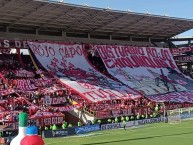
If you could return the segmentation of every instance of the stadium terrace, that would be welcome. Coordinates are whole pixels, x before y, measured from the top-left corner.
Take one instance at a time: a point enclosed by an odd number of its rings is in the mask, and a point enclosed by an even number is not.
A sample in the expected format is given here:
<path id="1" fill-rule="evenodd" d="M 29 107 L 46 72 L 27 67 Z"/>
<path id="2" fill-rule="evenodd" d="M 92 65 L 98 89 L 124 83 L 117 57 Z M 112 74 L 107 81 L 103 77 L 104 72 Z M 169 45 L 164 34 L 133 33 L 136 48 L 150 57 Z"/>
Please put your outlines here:
<path id="1" fill-rule="evenodd" d="M 52 138 L 83 134 L 96 131 L 123 128 L 125 131 L 129 128 L 144 126 L 148 124 L 164 122 L 167 123 L 181 123 L 182 120 L 192 118 L 193 114 L 193 84 L 192 57 L 193 51 L 191 42 L 193 38 L 182 39 L 188 43 L 178 45 L 173 42 L 179 40 L 172 37 L 184 32 L 193 28 L 193 20 L 154 15 L 97 8 L 43 0 L 44 1 L 34 0 L 1 0 L 0 5 L 0 114 L 0 142 L 4 142 L 10 143 L 10 138 L 18 134 L 19 123 L 18 116 L 21 112 L 28 115 L 27 125 L 38 127 L 40 135 L 45 138 Z"/>

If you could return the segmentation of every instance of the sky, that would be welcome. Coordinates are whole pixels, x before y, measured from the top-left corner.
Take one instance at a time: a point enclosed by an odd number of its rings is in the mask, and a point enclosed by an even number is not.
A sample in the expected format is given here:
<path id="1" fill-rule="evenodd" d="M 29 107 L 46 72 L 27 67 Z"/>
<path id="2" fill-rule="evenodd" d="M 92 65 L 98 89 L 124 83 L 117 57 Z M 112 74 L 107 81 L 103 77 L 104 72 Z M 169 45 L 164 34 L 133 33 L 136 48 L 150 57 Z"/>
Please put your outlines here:
<path id="1" fill-rule="evenodd" d="M 171 17 L 176 17 L 180 18 L 193 19 L 193 0 L 64 0 L 64 3 L 76 4 L 83 5 L 87 4 L 88 5 L 92 7 L 106 8 L 109 7 L 113 10 L 121 10 L 125 11 L 129 10 L 133 12 L 144 13 L 148 12 L 152 14 L 159 15 L 167 15 Z M 189 30 L 191 31 L 188 31 L 179 35 L 180 36 L 184 37 L 189 36 L 193 37 L 193 30 Z"/>

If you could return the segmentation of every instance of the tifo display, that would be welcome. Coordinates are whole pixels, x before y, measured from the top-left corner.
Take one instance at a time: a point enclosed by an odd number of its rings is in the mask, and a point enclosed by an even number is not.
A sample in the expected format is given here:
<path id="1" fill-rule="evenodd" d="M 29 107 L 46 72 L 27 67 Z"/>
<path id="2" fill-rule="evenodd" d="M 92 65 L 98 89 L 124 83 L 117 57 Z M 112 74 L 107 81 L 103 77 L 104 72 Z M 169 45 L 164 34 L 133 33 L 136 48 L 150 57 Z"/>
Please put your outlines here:
<path id="1" fill-rule="evenodd" d="M 178 68 L 169 49 L 168 48 L 146 47 L 137 47 L 117 45 L 87 45 L 60 43 L 39 42 L 35 42 L 27 41 L 27 45 L 30 55 L 10 54 L 0 54 L 4 60 L 0 62 L 1 68 L 0 67 L 1 88 L 0 93 L 1 97 L 0 104 L 0 120 L 4 126 L 12 126 L 13 131 L 21 127 L 18 123 L 18 113 L 23 112 L 28 113 L 28 124 L 38 126 L 38 132 L 44 137 L 55 137 L 66 136 L 100 130 L 124 127 L 129 127 L 156 122 L 181 122 L 182 116 L 179 111 L 168 111 L 180 108 L 187 108 L 193 106 L 193 94 L 192 90 L 193 82 L 192 78 L 183 74 Z M 85 114 L 88 119 L 84 120 L 81 114 Z M 80 116 L 75 118 L 72 114 Z M 6 133 L 1 135 L 7 137 Z M 11 136 L 15 135 L 10 131 Z M 17 136 L 13 141 L 17 139 Z"/>

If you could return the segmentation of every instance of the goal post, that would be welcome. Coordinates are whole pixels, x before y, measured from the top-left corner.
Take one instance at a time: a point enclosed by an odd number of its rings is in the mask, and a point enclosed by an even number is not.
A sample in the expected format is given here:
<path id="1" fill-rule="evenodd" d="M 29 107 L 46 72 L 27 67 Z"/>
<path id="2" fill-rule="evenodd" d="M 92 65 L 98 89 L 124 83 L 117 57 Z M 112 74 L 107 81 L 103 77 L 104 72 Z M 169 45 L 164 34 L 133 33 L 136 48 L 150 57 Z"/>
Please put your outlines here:
<path id="1" fill-rule="evenodd" d="M 167 115 L 168 123 L 173 124 L 177 124 L 181 123 L 181 114 L 183 110 L 181 109 L 176 109 L 172 110 L 167 110 Z"/>
<path id="2" fill-rule="evenodd" d="M 167 110 L 166 112 L 166 116 L 168 123 L 181 123 L 181 121 L 189 120 L 193 120 L 193 107 L 189 107 L 191 108 L 182 108 L 171 110 Z"/>
<path id="3" fill-rule="evenodd" d="M 190 108 L 182 108 L 180 114 L 182 120 L 192 120 L 193 118 L 193 108 L 192 107 Z"/>

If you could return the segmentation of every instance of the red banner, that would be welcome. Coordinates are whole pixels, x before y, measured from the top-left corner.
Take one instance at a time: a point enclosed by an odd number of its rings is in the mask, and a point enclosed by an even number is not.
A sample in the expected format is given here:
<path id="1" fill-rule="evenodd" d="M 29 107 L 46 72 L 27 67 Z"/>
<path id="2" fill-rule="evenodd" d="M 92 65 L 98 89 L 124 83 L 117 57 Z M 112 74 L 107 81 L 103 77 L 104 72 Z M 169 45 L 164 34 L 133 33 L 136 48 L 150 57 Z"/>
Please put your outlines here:
<path id="1" fill-rule="evenodd" d="M 61 125 L 63 123 L 64 119 L 64 117 L 51 117 L 49 118 L 34 119 L 29 119 L 28 122 L 30 124 L 35 124 L 37 126 L 49 126 L 54 124 L 59 125 L 59 124 Z M 11 122 L 6 122 L 3 124 L 7 126 L 11 126 L 15 129 L 18 129 L 18 122 L 13 122 L 15 123 Z"/>
<path id="2" fill-rule="evenodd" d="M 178 55 L 189 52 L 193 52 L 193 47 L 183 47 L 181 48 L 174 48 L 170 49 L 171 53 L 174 55 Z"/>
<path id="3" fill-rule="evenodd" d="M 111 118 L 112 116 L 112 114 L 108 111 L 98 111 L 96 114 L 96 118 L 100 119 L 107 118 Z"/>
<path id="4" fill-rule="evenodd" d="M 172 110 L 180 108 L 184 108 L 193 107 L 193 104 L 189 103 L 180 103 L 182 104 L 177 103 L 175 104 L 166 104 L 165 106 L 167 110 Z"/>
<path id="5" fill-rule="evenodd" d="M 193 107 L 193 104 L 189 103 L 184 103 L 183 106 L 184 108 Z"/>
<path id="6" fill-rule="evenodd" d="M 0 112 L 0 122 L 6 121 L 10 121 L 10 117 L 18 114 L 20 112 L 18 111 L 3 111 L 5 112 Z"/>
<path id="7" fill-rule="evenodd" d="M 151 108 L 147 107 L 140 107 L 142 108 L 123 109 L 114 110 L 108 111 L 97 111 L 96 113 L 96 117 L 101 119 L 104 118 L 118 117 L 121 116 L 131 116 L 131 115 L 135 116 L 139 114 L 140 116 L 143 115 L 151 115 L 152 113 L 152 112 Z"/>
<path id="8" fill-rule="evenodd" d="M 132 109 L 122 109 L 118 110 L 112 110 L 112 115 L 113 117 L 126 116 L 131 116 L 132 114 Z"/>
<path id="9" fill-rule="evenodd" d="M 166 110 L 172 110 L 180 108 L 183 108 L 183 104 L 169 104 L 165 106 L 166 108 Z"/>
<path id="10" fill-rule="evenodd" d="M 150 115 L 153 113 L 150 107 L 142 107 L 140 108 L 133 108 L 132 110 L 132 114 L 135 116 L 139 114 L 140 116 L 143 115 L 147 115 L 145 114 Z"/>
<path id="11" fill-rule="evenodd" d="M 156 102 L 174 102 L 183 103 L 190 102 L 188 103 L 193 103 L 193 97 L 192 99 L 193 93 L 193 92 L 173 92 L 175 93 L 170 93 L 161 95 L 149 96 L 147 97 L 150 99 L 155 101 Z"/>
<path id="12" fill-rule="evenodd" d="M 174 56 L 174 60 L 176 61 L 183 62 L 192 62 L 193 60 L 193 56 L 192 55 L 190 56 Z"/>

